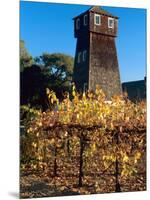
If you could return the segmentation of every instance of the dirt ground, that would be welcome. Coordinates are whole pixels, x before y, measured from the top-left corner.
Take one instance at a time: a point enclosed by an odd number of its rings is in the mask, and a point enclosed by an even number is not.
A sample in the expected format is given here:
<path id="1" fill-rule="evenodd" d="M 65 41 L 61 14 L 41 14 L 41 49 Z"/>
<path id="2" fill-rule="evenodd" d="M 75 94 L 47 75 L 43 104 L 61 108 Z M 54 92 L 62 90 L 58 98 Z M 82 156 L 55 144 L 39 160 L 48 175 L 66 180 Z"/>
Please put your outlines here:
<path id="1" fill-rule="evenodd" d="M 51 176 L 46 172 L 46 173 L 42 171 L 28 171 L 28 173 L 21 172 L 20 181 L 20 198 L 31 198 L 46 197 L 59 196 L 78 195 L 104 193 L 108 193 L 115 192 L 115 179 L 113 175 L 101 175 L 99 174 L 90 176 L 85 174 L 83 180 L 83 185 L 82 187 L 78 187 L 78 176 L 69 175 L 64 177 L 62 176 L 53 177 Z M 139 191 L 143 191 L 146 190 L 146 174 L 136 174 L 134 175 L 129 177 L 123 178 L 119 180 L 121 189 L 121 192 Z"/>

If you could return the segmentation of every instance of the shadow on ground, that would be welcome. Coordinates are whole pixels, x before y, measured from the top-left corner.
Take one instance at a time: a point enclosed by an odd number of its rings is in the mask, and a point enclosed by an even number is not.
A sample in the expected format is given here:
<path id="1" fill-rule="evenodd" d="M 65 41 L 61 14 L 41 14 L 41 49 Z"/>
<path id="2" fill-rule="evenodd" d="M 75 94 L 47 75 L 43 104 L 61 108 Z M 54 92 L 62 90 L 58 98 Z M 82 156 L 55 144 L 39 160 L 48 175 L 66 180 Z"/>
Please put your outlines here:
<path id="1" fill-rule="evenodd" d="M 57 188 L 54 186 L 46 184 L 48 183 L 43 182 L 39 182 L 35 181 L 37 182 L 32 182 L 32 184 L 28 186 L 22 187 L 20 193 L 21 191 L 21 198 L 29 198 L 40 197 L 44 197 L 61 196 L 66 196 L 75 195 L 79 195 L 80 193 L 72 191 L 70 188 L 62 187 L 58 188 L 57 186 Z"/>

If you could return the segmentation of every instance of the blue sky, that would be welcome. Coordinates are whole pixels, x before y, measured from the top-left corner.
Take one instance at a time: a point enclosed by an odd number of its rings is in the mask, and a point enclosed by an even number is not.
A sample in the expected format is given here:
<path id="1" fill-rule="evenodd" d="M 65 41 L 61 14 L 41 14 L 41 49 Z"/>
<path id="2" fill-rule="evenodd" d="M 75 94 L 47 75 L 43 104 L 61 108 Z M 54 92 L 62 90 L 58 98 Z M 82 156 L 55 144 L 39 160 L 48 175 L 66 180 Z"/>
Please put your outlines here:
<path id="1" fill-rule="evenodd" d="M 74 56 L 75 54 L 76 40 L 74 37 L 73 22 L 72 18 L 83 12 L 91 6 L 79 5 L 73 5 L 49 3 L 27 2 L 20 2 L 20 38 L 25 41 L 26 47 L 30 53 L 33 57 L 41 55 L 44 52 L 52 53 L 57 52 L 68 54 Z M 146 10 L 142 9 L 121 8 L 107 7 L 102 7 L 105 9 L 115 15 L 119 17 L 118 36 L 116 42 L 118 57 L 121 80 L 123 82 L 143 79 L 146 73 Z"/>

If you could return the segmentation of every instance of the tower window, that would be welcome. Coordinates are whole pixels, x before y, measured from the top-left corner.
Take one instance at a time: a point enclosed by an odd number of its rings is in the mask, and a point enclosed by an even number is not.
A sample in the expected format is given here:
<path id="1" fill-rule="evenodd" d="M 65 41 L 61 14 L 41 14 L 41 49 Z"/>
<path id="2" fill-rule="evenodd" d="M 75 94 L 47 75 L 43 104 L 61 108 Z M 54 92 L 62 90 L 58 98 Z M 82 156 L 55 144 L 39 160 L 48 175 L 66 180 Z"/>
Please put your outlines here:
<path id="1" fill-rule="evenodd" d="M 80 21 L 79 17 L 76 21 L 76 28 L 77 30 L 80 29 Z"/>
<path id="2" fill-rule="evenodd" d="M 79 64 L 81 61 L 81 52 L 78 53 L 78 57 L 77 60 Z"/>
<path id="3" fill-rule="evenodd" d="M 108 18 L 108 28 L 114 28 L 114 19 L 112 18 Z"/>
<path id="4" fill-rule="evenodd" d="M 96 25 L 100 25 L 101 23 L 101 16 L 99 14 L 95 14 L 94 17 L 94 24 Z"/>
<path id="5" fill-rule="evenodd" d="M 88 22 L 88 16 L 86 15 L 84 15 L 84 26 L 86 26 Z"/>
<path id="6" fill-rule="evenodd" d="M 83 62 L 87 60 L 86 59 L 87 51 L 85 49 L 83 52 Z"/>

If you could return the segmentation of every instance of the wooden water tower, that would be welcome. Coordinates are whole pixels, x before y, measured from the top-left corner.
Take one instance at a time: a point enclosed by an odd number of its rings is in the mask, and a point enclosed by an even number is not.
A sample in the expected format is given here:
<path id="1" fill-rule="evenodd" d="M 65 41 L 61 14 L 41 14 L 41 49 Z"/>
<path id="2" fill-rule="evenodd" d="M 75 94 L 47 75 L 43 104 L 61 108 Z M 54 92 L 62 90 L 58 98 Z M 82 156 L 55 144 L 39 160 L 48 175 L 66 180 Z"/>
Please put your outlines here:
<path id="1" fill-rule="evenodd" d="M 118 23 L 118 17 L 114 16 L 106 11 L 97 6 L 94 6 L 85 12 L 74 18 L 74 34 L 77 39 L 74 67 L 74 74 L 73 79 L 75 83 L 76 87 L 78 91 L 83 91 L 87 89 L 91 91 L 95 91 L 96 84 L 101 86 L 106 95 L 108 99 L 113 95 L 117 95 L 121 93 L 121 87 L 119 70 L 115 40 L 117 35 Z"/>

